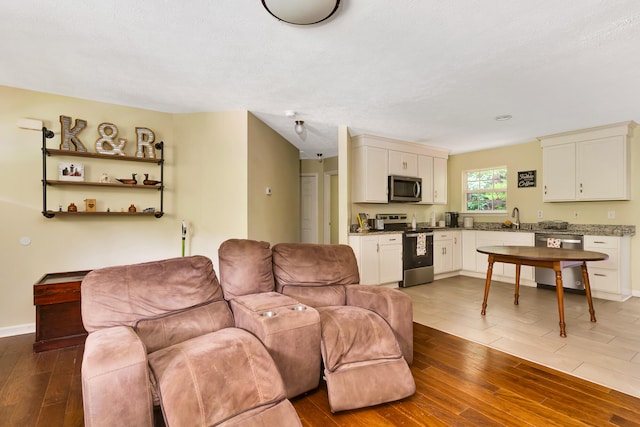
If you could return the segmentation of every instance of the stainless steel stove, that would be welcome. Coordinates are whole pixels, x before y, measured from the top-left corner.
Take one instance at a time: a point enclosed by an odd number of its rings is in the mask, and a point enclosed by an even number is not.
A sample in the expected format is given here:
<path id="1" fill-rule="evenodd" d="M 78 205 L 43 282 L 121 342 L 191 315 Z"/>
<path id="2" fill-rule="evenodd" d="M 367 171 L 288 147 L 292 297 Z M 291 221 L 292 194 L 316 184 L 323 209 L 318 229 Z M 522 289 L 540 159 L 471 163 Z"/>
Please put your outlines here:
<path id="1" fill-rule="evenodd" d="M 410 224 L 407 221 L 407 214 L 376 214 L 376 228 L 380 229 L 380 221 L 384 222 L 382 229 L 389 231 L 403 231 L 403 279 L 399 284 L 400 287 L 408 287 L 432 282 L 434 277 L 433 256 L 433 229 L 429 228 L 418 228 L 414 230 L 410 228 Z"/>

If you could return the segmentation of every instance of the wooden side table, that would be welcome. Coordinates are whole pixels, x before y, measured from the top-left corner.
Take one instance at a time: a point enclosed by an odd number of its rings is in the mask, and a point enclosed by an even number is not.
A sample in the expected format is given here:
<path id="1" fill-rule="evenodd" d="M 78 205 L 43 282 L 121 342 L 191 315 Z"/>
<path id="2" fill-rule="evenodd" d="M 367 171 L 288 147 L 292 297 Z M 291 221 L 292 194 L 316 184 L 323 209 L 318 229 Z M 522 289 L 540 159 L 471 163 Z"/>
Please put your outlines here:
<path id="1" fill-rule="evenodd" d="M 81 297 L 80 286 L 83 279 L 91 270 L 44 274 L 34 285 L 34 304 L 36 308 L 36 335 L 33 347 L 34 351 L 38 352 L 81 344 L 85 341 L 87 333 L 83 326 L 81 314 Z"/>

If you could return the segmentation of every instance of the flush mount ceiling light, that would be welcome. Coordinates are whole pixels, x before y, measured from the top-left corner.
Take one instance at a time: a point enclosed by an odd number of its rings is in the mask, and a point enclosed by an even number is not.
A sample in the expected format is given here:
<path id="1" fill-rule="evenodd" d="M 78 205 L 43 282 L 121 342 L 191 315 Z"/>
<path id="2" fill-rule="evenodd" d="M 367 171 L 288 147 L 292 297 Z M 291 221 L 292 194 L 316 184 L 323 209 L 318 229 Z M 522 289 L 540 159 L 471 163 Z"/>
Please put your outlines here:
<path id="1" fill-rule="evenodd" d="M 304 132 L 304 121 L 300 120 L 296 120 L 295 123 L 296 123 L 294 129 L 297 134 L 300 135 Z"/>
<path id="2" fill-rule="evenodd" d="M 340 0 L 262 0 L 263 6 L 271 15 L 280 20 L 291 24 L 300 25 L 309 25 L 318 23 L 327 19 L 335 13 L 340 3 Z"/>
<path id="3" fill-rule="evenodd" d="M 498 115 L 500 116 L 496 116 L 495 119 L 497 121 L 506 121 L 511 119 L 513 117 L 510 115 Z"/>

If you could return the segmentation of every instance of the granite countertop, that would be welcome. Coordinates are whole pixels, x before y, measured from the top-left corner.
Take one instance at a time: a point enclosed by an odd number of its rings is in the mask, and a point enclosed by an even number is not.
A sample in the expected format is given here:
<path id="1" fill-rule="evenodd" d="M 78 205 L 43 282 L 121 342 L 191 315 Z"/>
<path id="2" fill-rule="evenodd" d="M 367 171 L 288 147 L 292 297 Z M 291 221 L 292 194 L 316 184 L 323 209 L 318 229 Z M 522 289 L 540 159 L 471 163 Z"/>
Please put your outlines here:
<path id="1" fill-rule="evenodd" d="M 429 228 L 435 231 L 442 230 L 452 231 L 459 230 L 491 231 L 512 232 L 542 233 L 559 234 L 572 234 L 602 236 L 635 236 L 635 225 L 616 225 L 594 224 L 569 224 L 566 230 L 545 229 L 540 227 L 539 223 L 522 223 L 520 229 L 510 228 L 503 227 L 502 223 L 496 222 L 475 222 L 473 228 L 467 228 L 459 227 L 455 228 L 441 227 L 431 227 L 426 223 L 419 223 L 418 228 Z M 402 230 L 372 230 L 364 233 L 350 232 L 349 235 L 353 236 L 379 234 L 402 233 Z"/>

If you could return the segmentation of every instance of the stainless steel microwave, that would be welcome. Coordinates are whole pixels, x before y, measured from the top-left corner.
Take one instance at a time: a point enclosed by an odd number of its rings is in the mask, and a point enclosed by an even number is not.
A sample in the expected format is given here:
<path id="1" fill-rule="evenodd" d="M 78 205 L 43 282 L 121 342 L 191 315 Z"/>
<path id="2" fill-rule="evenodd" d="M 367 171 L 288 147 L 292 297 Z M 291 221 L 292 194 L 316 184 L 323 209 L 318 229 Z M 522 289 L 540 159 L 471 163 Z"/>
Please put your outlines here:
<path id="1" fill-rule="evenodd" d="M 390 175 L 388 178 L 388 202 L 420 202 L 422 199 L 421 194 L 422 180 L 418 177 L 408 177 L 404 176 Z"/>

